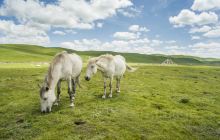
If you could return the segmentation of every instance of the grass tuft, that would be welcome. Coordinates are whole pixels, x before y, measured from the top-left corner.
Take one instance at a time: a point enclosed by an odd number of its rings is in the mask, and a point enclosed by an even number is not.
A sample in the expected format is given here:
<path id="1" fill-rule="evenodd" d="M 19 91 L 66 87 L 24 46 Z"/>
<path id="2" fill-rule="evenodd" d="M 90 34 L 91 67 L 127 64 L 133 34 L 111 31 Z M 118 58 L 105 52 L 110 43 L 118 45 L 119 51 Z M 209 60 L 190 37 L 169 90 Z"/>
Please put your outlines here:
<path id="1" fill-rule="evenodd" d="M 187 98 L 182 98 L 180 101 L 180 103 L 185 103 L 183 104 L 189 103 L 190 100 Z"/>

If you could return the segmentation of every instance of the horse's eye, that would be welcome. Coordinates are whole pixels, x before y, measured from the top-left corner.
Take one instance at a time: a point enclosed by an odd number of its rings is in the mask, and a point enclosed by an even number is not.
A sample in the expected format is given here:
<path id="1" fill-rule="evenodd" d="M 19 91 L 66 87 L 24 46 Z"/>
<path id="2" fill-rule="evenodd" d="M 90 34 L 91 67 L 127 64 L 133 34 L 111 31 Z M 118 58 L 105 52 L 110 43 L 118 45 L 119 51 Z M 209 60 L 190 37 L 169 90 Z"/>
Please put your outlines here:
<path id="1" fill-rule="evenodd" d="M 92 68 L 94 68 L 93 64 L 91 67 Z"/>

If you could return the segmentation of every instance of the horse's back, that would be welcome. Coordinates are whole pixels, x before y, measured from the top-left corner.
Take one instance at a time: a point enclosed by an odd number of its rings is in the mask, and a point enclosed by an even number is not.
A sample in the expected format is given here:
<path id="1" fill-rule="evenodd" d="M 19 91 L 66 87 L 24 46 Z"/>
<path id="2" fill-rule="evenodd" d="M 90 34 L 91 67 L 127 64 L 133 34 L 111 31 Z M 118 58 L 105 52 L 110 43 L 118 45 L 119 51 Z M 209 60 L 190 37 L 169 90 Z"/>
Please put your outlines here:
<path id="1" fill-rule="evenodd" d="M 126 65 L 125 58 L 124 57 L 120 55 L 115 55 L 117 56 L 114 56 L 115 70 L 115 74 L 113 75 L 118 76 L 119 76 L 123 75 L 126 69 Z"/>
<path id="2" fill-rule="evenodd" d="M 83 63 L 81 57 L 78 55 L 74 53 L 72 54 L 67 54 L 69 55 L 70 63 L 69 65 L 71 65 L 71 69 L 72 73 L 71 75 L 74 77 L 77 77 L 81 72 Z"/>
<path id="3" fill-rule="evenodd" d="M 82 60 L 80 56 L 74 53 L 73 54 L 69 54 L 69 56 L 73 64 L 73 65 L 77 65 L 77 64 L 81 66 L 82 66 Z"/>
<path id="4" fill-rule="evenodd" d="M 125 62 L 126 61 L 124 57 L 121 55 L 115 55 L 114 57 L 119 59 Z"/>
<path id="5" fill-rule="evenodd" d="M 81 57 L 76 54 L 70 54 L 65 51 L 64 51 L 60 53 L 55 56 L 54 62 L 55 64 L 53 65 L 58 65 L 56 66 L 60 67 L 61 76 L 62 78 L 66 78 L 70 76 L 74 77 L 78 76 L 81 72 L 82 68 L 82 61 Z"/>

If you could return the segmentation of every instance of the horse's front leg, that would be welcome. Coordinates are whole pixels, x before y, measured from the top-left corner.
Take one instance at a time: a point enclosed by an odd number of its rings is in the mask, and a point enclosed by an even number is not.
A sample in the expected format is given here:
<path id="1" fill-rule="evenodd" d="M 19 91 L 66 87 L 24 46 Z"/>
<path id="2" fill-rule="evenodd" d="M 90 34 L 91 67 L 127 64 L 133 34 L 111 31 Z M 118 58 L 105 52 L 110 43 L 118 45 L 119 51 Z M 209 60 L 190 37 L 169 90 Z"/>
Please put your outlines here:
<path id="1" fill-rule="evenodd" d="M 106 97 L 106 80 L 107 80 L 104 76 L 104 93 L 102 97 L 104 100 Z"/>
<path id="2" fill-rule="evenodd" d="M 113 76 L 111 76 L 110 79 L 109 88 L 110 86 L 110 91 L 109 98 L 112 98 L 112 88 Z"/>
<path id="3" fill-rule="evenodd" d="M 59 80 L 57 84 L 57 98 L 55 103 L 54 104 L 54 105 L 58 105 L 60 101 L 60 97 L 61 89 L 61 80 Z"/>
<path id="4" fill-rule="evenodd" d="M 73 107 L 74 106 L 74 102 L 73 104 L 74 100 L 74 94 L 72 90 L 72 80 L 70 77 L 68 80 L 68 92 L 70 99 L 70 107 Z"/>

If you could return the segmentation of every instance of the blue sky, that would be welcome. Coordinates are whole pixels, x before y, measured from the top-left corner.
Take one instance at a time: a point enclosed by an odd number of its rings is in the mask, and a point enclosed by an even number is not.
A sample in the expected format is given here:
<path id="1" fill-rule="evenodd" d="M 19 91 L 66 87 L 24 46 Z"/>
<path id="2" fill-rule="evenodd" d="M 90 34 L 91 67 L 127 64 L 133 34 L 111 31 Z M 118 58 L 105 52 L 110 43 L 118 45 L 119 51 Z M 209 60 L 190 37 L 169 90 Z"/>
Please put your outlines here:
<path id="1" fill-rule="evenodd" d="M 154 54 L 191 55 L 203 57 L 215 57 L 220 58 L 220 26 L 219 22 L 220 10 L 220 0 L 110 0 L 25 0 L 0 0 L 0 43 L 19 43 L 34 44 L 48 46 L 64 47 L 76 50 L 105 50 L 123 52 L 132 52 L 150 54 Z"/>

